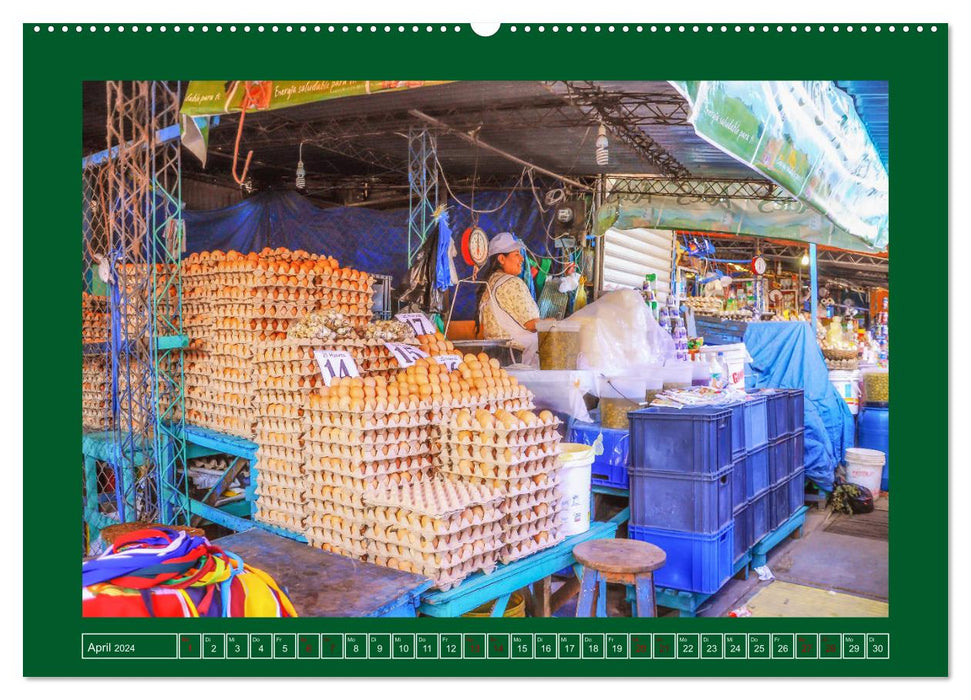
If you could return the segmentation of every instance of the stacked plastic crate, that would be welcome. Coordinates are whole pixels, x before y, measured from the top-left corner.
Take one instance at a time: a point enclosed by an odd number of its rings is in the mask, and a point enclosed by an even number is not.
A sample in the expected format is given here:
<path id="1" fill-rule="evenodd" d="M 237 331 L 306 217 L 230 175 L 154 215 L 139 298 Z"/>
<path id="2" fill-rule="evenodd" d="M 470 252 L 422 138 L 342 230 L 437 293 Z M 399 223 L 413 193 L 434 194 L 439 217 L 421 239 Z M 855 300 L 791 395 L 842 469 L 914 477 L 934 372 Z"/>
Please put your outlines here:
<path id="1" fill-rule="evenodd" d="M 733 463 L 734 475 L 733 521 L 735 525 L 735 539 L 733 556 L 736 561 L 770 531 L 771 482 L 770 477 L 770 459 L 767 430 L 767 402 L 764 397 L 755 395 L 743 402 L 732 404 Z"/>
<path id="2" fill-rule="evenodd" d="M 733 459 L 733 411 L 723 406 L 681 410 L 650 408 L 630 413 L 630 506 L 629 537 L 654 544 L 666 552 L 668 562 L 654 574 L 657 586 L 705 594 L 715 593 L 733 573 L 735 543 L 733 519 L 736 463 Z"/>
<path id="3" fill-rule="evenodd" d="M 802 390 L 779 389 L 765 392 L 767 400 L 767 429 L 769 438 L 770 464 L 770 476 L 772 483 L 770 518 L 771 529 L 777 528 L 805 503 L 804 439 L 804 398 Z"/>

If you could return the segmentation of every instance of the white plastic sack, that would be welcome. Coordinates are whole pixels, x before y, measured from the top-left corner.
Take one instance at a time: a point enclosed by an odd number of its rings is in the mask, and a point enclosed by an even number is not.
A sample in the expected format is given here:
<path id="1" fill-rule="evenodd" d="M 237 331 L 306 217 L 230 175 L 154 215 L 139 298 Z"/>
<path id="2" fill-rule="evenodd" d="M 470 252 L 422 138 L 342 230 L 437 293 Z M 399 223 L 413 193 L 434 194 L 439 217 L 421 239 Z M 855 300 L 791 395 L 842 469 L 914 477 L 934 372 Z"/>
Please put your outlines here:
<path id="1" fill-rule="evenodd" d="M 534 403 L 538 409 L 547 409 L 567 414 L 580 421 L 589 423 L 593 421 L 587 410 L 583 396 L 587 393 L 594 393 L 596 378 L 592 372 L 577 370 L 549 370 L 521 369 L 509 367 L 505 370 L 534 394 Z"/>
<path id="2" fill-rule="evenodd" d="M 633 365 L 662 364 L 666 360 L 675 356 L 675 347 L 672 336 L 660 327 L 639 293 L 633 290 L 626 289 L 608 292 L 569 317 L 568 321 L 580 321 L 582 325 L 580 344 L 582 368 L 594 370 L 604 375 L 617 375 L 625 372 Z"/>

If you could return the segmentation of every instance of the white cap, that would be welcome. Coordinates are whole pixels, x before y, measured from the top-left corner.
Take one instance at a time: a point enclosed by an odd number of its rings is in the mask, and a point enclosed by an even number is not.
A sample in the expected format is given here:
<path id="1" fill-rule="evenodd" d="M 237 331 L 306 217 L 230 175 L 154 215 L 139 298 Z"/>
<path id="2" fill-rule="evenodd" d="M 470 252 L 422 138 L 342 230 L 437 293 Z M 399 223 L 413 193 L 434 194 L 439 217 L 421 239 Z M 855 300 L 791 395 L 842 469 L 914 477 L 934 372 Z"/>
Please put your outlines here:
<path id="1" fill-rule="evenodd" d="M 517 238 L 514 234 L 507 232 L 502 232 L 493 237 L 489 242 L 488 253 L 489 257 L 499 254 L 506 254 L 517 251 L 523 246 L 522 241 Z"/>

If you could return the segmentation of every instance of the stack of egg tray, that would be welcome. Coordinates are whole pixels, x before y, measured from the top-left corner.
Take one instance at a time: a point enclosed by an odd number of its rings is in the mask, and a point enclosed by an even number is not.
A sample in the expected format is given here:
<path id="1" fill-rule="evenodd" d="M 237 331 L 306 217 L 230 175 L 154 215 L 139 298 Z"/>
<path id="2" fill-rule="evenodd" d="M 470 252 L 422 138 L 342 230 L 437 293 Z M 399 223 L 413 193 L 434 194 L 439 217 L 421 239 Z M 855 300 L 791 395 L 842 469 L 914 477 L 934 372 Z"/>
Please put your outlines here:
<path id="1" fill-rule="evenodd" d="M 370 275 L 347 268 L 331 268 L 323 261 L 298 260 L 286 261 L 272 261 L 260 260 L 256 266 L 254 283 L 258 289 L 256 296 L 261 302 L 276 303 L 284 309 L 284 315 L 277 318 L 291 320 L 294 324 L 314 310 L 330 309 L 344 314 L 354 326 L 365 326 L 371 318 L 372 293 L 373 279 Z M 292 310 L 294 302 L 314 301 L 291 315 L 286 315 L 287 309 Z"/>
<path id="2" fill-rule="evenodd" d="M 428 473 L 432 465 L 428 438 L 429 427 L 439 415 L 429 409 L 400 407 L 395 410 L 375 411 L 334 410 L 332 403 L 318 394 L 311 394 L 306 412 L 308 428 L 304 441 L 306 498 L 308 515 L 304 532 L 311 545 L 347 556 L 364 558 L 368 553 L 365 535 L 367 516 L 362 498 L 366 490 L 400 486 Z"/>
<path id="3" fill-rule="evenodd" d="M 183 351 L 185 400 L 185 419 L 189 424 L 220 430 L 209 411 L 208 384 L 214 372 L 211 356 L 213 323 L 212 318 L 210 277 L 212 273 L 212 264 L 183 266 L 182 310 L 183 328 L 189 339 L 189 346 Z"/>
<path id="4" fill-rule="evenodd" d="M 316 348 L 329 351 L 346 351 L 352 356 L 358 369 L 359 373 L 362 377 L 379 376 L 389 379 L 399 372 L 401 368 L 397 360 L 383 342 L 354 339 L 336 339 L 332 340 L 318 340 Z M 418 346 L 414 341 L 408 344 Z"/>
<path id="5" fill-rule="evenodd" d="M 439 475 L 421 477 L 398 487 L 369 490 L 363 495 L 368 517 L 364 533 L 367 540 L 368 558 L 373 563 L 424 576 L 433 580 L 438 588 L 447 590 L 477 571 L 492 573 L 503 547 L 503 513 L 500 506 L 505 497 L 497 488 L 460 481 L 452 481 Z"/>
<path id="6" fill-rule="evenodd" d="M 308 430 L 304 411 L 310 392 L 322 381 L 310 347 L 291 341 L 258 344 L 254 348 L 253 369 L 253 404 L 256 416 L 254 440 L 259 445 L 256 487 L 256 519 L 293 532 L 303 533 L 306 518 L 304 433 Z"/>
<path id="7" fill-rule="evenodd" d="M 111 402 L 109 380 L 107 368 L 107 357 L 103 355 L 84 356 L 82 363 L 82 425 L 84 429 L 96 431 L 107 430 L 111 428 Z"/>
<path id="8" fill-rule="evenodd" d="M 108 341 L 109 316 L 107 298 L 103 296 L 97 296 L 82 292 L 82 343 L 103 343 Z"/>
<path id="9" fill-rule="evenodd" d="M 453 479 L 498 490 L 503 496 L 503 548 L 499 559 L 505 564 L 547 548 L 561 541 L 558 443 L 560 438 L 557 429 L 559 421 L 546 411 L 543 420 L 528 412 L 515 416 L 506 412 L 499 412 L 492 421 L 480 422 L 481 411 L 468 420 L 469 414 L 462 412 L 454 414 L 444 428 L 439 470 Z"/>

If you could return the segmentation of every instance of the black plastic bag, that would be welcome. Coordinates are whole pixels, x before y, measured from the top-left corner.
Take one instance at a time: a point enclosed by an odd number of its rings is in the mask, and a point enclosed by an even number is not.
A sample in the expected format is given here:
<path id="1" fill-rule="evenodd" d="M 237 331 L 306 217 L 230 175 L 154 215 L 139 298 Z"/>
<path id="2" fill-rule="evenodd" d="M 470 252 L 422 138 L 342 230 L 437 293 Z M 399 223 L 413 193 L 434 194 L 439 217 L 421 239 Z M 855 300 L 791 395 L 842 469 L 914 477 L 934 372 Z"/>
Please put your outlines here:
<path id="1" fill-rule="evenodd" d="M 871 491 L 866 487 L 856 484 L 846 482 L 841 476 L 836 476 L 834 489 L 830 496 L 829 501 L 834 511 L 849 514 L 863 514 L 873 512 L 874 508 L 874 500 Z"/>
<path id="2" fill-rule="evenodd" d="M 857 494 L 848 496 L 848 502 L 853 514 L 861 514 L 873 512 L 874 508 L 874 500 L 871 491 L 866 487 L 856 484 L 849 484 L 855 486 Z"/>
<path id="3" fill-rule="evenodd" d="M 444 309 L 444 290 L 435 289 L 436 275 L 436 254 L 438 246 L 438 234 L 434 233 L 429 235 L 416 254 L 412 265 L 406 274 L 404 289 L 399 297 L 398 312 L 413 311 L 420 311 L 430 313 L 442 313 Z"/>

